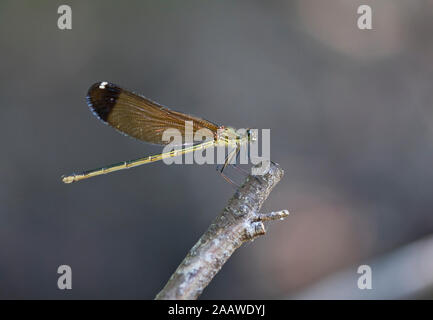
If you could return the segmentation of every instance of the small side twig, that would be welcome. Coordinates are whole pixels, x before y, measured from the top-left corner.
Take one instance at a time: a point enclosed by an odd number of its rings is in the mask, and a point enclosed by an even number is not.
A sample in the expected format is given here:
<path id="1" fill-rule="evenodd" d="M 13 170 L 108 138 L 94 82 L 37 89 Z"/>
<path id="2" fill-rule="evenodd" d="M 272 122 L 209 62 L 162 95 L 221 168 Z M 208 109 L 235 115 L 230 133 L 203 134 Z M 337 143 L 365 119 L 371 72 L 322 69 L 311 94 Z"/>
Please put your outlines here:
<path id="1" fill-rule="evenodd" d="M 154 299 L 161 300 L 169 299 L 173 300 L 188 299 L 197 299 L 205 288 L 233 253 L 242 243 L 252 240 L 265 233 L 264 221 L 283 219 L 289 215 L 287 210 L 268 213 L 259 213 L 260 209 L 274 187 L 281 179 L 284 172 L 277 164 L 271 163 L 268 172 L 259 178 L 249 175 L 243 185 L 239 188 L 223 210 L 193 247 L 173 274 L 165 286 Z"/>

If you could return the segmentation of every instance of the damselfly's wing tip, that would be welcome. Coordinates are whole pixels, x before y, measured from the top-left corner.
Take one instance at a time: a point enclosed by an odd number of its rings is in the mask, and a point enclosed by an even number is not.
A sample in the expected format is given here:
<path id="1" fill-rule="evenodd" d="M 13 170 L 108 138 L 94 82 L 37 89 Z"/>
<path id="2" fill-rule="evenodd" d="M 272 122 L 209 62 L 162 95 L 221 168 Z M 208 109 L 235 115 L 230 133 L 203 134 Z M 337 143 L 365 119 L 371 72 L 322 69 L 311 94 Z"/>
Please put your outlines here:
<path id="1" fill-rule="evenodd" d="M 105 81 L 101 82 L 98 82 L 94 84 L 89 88 L 86 99 L 89 106 L 93 113 L 100 119 L 105 122 L 106 122 L 112 110 L 116 104 L 117 100 L 119 96 L 122 91 L 122 89 L 116 85 Z"/>

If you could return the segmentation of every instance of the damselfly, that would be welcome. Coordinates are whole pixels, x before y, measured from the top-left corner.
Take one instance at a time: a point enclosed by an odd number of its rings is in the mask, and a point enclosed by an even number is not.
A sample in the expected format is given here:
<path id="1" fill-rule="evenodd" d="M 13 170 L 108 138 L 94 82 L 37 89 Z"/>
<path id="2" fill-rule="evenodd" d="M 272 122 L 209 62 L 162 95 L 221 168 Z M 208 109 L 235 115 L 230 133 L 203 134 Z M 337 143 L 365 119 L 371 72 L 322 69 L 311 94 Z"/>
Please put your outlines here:
<path id="1" fill-rule="evenodd" d="M 177 129 L 184 138 L 186 135 L 185 122 L 192 121 L 192 132 L 194 133 L 201 129 L 206 128 L 209 134 L 201 143 L 190 145 L 184 144 L 184 148 L 160 154 L 122 162 L 107 166 L 62 177 L 63 183 L 70 183 L 100 175 L 149 163 L 184 154 L 217 146 L 227 146 L 233 149 L 227 156 L 220 170 L 224 178 L 231 182 L 223 173 L 224 168 L 239 154 L 241 146 L 245 145 L 250 141 L 255 141 L 256 137 L 253 131 L 248 129 L 243 133 L 238 133 L 234 128 L 219 126 L 209 121 L 169 109 L 154 102 L 142 96 L 121 88 L 114 84 L 106 82 L 98 82 L 91 86 L 87 95 L 87 102 L 94 114 L 102 121 L 124 134 L 149 143 L 166 145 L 170 142 L 163 139 L 163 132 L 168 129 Z"/>

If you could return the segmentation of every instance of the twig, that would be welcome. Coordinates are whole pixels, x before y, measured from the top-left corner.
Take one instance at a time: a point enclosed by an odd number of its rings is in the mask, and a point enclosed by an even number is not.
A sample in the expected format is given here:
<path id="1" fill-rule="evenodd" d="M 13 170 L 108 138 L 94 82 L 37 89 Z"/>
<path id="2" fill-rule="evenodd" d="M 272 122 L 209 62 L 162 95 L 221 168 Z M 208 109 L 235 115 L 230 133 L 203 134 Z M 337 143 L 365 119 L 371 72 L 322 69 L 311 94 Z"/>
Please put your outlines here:
<path id="1" fill-rule="evenodd" d="M 237 248 L 244 242 L 252 240 L 265 233 L 264 221 L 282 219 L 289 214 L 287 210 L 269 213 L 259 213 L 260 209 L 274 187 L 281 179 L 284 172 L 277 164 L 271 163 L 268 171 L 265 175 L 258 177 L 249 175 L 243 185 L 239 188 L 218 217 L 213 222 L 207 230 L 193 247 L 173 274 L 165 286 L 156 297 L 157 300 L 166 300 L 197 299 L 205 288 Z"/>

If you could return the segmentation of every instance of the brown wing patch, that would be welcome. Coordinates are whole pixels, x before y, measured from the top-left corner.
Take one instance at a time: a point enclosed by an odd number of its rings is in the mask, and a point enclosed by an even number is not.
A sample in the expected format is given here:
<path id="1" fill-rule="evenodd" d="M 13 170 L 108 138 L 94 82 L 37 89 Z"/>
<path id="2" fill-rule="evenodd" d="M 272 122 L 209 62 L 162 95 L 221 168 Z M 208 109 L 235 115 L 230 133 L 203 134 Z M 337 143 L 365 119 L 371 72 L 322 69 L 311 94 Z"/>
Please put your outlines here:
<path id="1" fill-rule="evenodd" d="M 206 120 L 171 110 L 152 101 L 144 97 L 128 91 L 108 82 L 98 82 L 91 86 L 88 92 L 87 99 L 89 106 L 95 115 L 104 122 L 121 132 L 127 135 L 149 143 L 160 144 L 168 144 L 169 142 L 162 140 L 162 136 L 165 130 L 172 128 L 179 130 L 183 137 L 185 137 L 185 121 L 193 121 L 193 133 L 200 129 L 205 128 L 210 130 L 208 139 L 213 139 L 218 127 L 218 126 Z"/>

